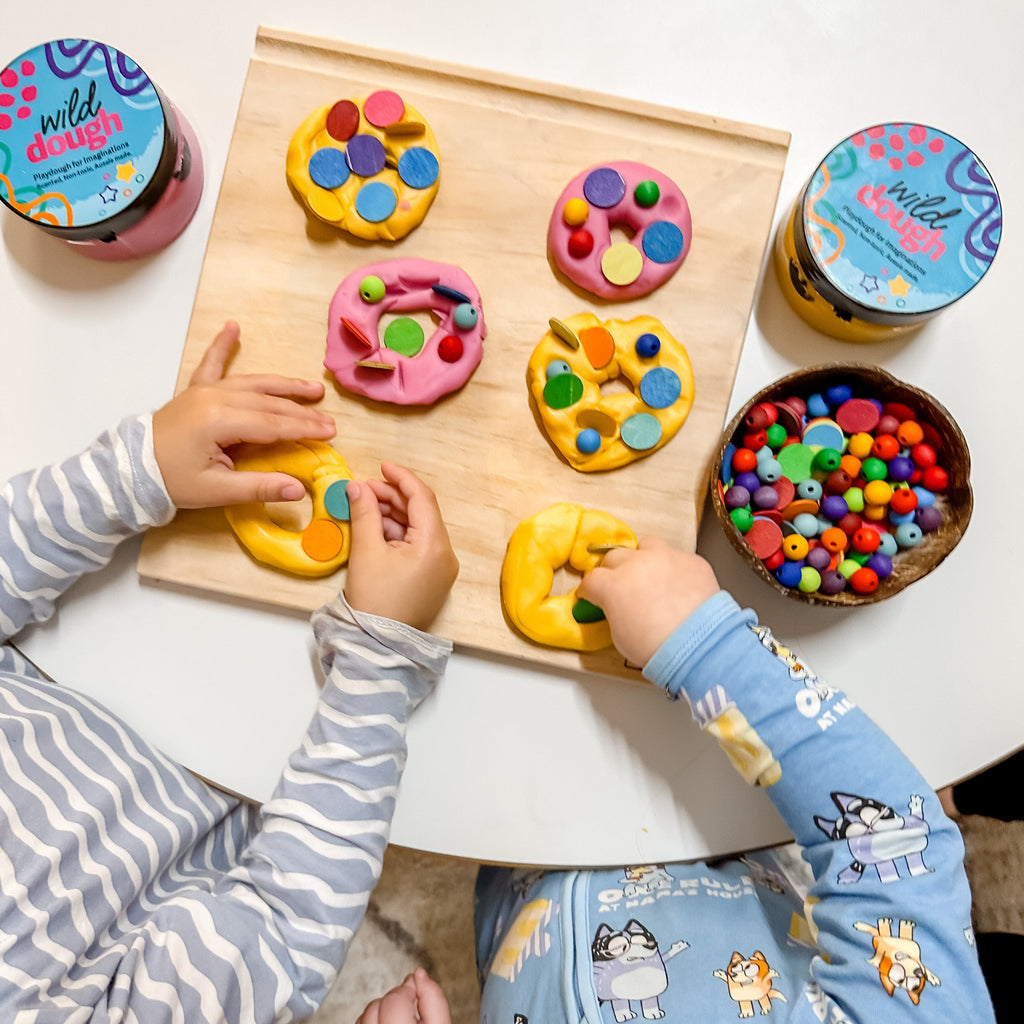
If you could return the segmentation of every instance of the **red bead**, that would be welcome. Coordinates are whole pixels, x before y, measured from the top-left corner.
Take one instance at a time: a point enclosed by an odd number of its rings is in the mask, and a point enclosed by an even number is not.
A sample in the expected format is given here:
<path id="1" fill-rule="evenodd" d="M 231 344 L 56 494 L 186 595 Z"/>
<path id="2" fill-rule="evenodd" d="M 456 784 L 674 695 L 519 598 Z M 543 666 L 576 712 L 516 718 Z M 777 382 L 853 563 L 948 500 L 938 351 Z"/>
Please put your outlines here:
<path id="1" fill-rule="evenodd" d="M 767 443 L 767 437 L 764 429 L 759 429 L 743 435 L 743 447 L 747 448 L 755 452 L 764 447 Z"/>
<path id="2" fill-rule="evenodd" d="M 915 464 L 922 469 L 925 469 L 936 464 L 937 460 L 937 455 L 935 449 L 929 444 L 922 442 L 912 447 L 910 451 L 911 458 Z"/>
<path id="3" fill-rule="evenodd" d="M 927 490 L 934 491 L 941 491 L 947 489 L 949 482 L 948 473 L 941 467 L 936 465 L 926 468 L 922 475 L 921 483 Z"/>
<path id="4" fill-rule="evenodd" d="M 884 461 L 888 461 L 899 453 L 900 449 L 900 444 L 893 434 L 885 433 L 876 436 L 871 449 L 872 455 Z"/>
<path id="5" fill-rule="evenodd" d="M 441 360 L 447 363 L 454 363 L 461 359 L 464 350 L 463 343 L 460 338 L 454 335 L 448 335 L 439 342 L 438 349 L 438 354 Z"/>
<path id="6" fill-rule="evenodd" d="M 901 422 L 909 420 L 916 420 L 916 414 L 910 407 L 902 403 L 894 402 L 886 402 L 883 407 L 883 416 L 892 416 Z"/>
<path id="7" fill-rule="evenodd" d="M 831 494 L 843 495 L 853 484 L 853 479 L 848 472 L 841 468 L 833 471 L 826 479 L 824 485 L 824 489 Z"/>
<path id="8" fill-rule="evenodd" d="M 918 498 L 916 493 L 910 488 L 898 488 L 893 491 L 889 504 L 892 511 L 900 515 L 903 515 L 912 511 L 918 506 Z"/>
<path id="9" fill-rule="evenodd" d="M 862 567 L 853 573 L 849 580 L 850 587 L 857 593 L 862 594 L 869 594 L 874 592 L 877 588 L 879 584 L 879 577 L 875 571 L 866 567 Z"/>
<path id="10" fill-rule="evenodd" d="M 755 453 L 747 448 L 739 448 L 734 452 L 732 460 L 732 467 L 735 473 L 751 472 L 755 470 L 757 465 L 757 459 Z"/>
<path id="11" fill-rule="evenodd" d="M 880 546 L 880 536 L 878 532 L 868 527 L 862 527 L 853 534 L 851 541 L 853 548 L 859 552 L 869 554 L 874 552 Z"/>
<path id="12" fill-rule="evenodd" d="M 580 228 L 571 233 L 568 240 L 568 250 L 570 255 L 577 259 L 581 259 L 587 256 L 593 251 L 594 241 L 592 234 L 587 230 Z"/>
<path id="13" fill-rule="evenodd" d="M 778 412 L 774 405 L 767 402 L 763 402 L 756 405 L 749 410 L 744 420 L 747 427 L 752 430 L 764 430 L 776 422 L 778 418 Z"/>
<path id="14" fill-rule="evenodd" d="M 768 570 L 774 572 L 785 560 L 785 556 L 780 548 L 767 558 L 763 559 L 763 563 Z"/>
<path id="15" fill-rule="evenodd" d="M 874 434 L 878 435 L 895 435 L 901 421 L 896 416 L 883 414 L 875 428 Z"/>
<path id="16" fill-rule="evenodd" d="M 840 519 L 836 525 L 849 537 L 852 537 L 856 532 L 862 528 L 863 524 L 860 516 L 855 513 L 849 513 Z"/>

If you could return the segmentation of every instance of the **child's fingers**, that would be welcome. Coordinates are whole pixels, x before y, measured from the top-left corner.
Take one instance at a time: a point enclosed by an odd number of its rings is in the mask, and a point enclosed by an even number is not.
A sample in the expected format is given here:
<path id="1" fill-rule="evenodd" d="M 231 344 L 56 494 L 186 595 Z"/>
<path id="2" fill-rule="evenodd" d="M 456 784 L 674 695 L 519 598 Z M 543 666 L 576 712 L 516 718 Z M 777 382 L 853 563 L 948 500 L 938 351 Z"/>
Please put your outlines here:
<path id="1" fill-rule="evenodd" d="M 217 382 L 223 377 L 226 366 L 240 339 L 240 327 L 235 321 L 228 321 L 218 333 L 204 354 L 190 379 L 190 384 L 203 384 Z"/>
<path id="2" fill-rule="evenodd" d="M 239 376 L 225 378 L 222 382 L 224 388 L 234 391 L 271 395 L 286 398 L 317 400 L 325 394 L 323 382 L 302 378 L 287 377 L 275 374 L 248 374 Z"/>
<path id="3" fill-rule="evenodd" d="M 451 1024 L 449 1005 L 442 989 L 427 973 L 421 966 L 415 971 L 414 978 L 420 1018 L 424 1024 Z"/>
<path id="4" fill-rule="evenodd" d="M 398 488 L 405 500 L 409 526 L 424 534 L 427 543 L 433 543 L 440 539 L 447 540 L 447 534 L 434 491 L 410 470 L 392 463 L 384 462 L 381 467 L 384 477 Z"/>
<path id="5" fill-rule="evenodd" d="M 353 549 L 367 550 L 384 543 L 384 523 L 377 500 L 371 488 L 367 486 L 367 481 L 353 481 L 348 482 L 346 492 L 349 502 Z"/>

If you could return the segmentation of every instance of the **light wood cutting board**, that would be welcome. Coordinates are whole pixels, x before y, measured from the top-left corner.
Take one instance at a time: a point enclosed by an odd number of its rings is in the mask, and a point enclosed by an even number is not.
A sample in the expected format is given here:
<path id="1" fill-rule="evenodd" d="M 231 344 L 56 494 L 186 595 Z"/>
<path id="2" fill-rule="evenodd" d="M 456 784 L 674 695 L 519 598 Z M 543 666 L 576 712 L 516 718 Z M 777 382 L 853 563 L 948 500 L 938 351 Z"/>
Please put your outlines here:
<path id="1" fill-rule="evenodd" d="M 785 132 L 261 27 L 247 76 L 175 388 L 182 389 L 208 343 L 228 317 L 241 322 L 243 342 L 231 373 L 268 372 L 325 379 L 328 391 L 321 406 L 337 418 L 337 446 L 356 476 L 375 476 L 385 457 L 412 467 L 436 490 L 463 568 L 435 630 L 467 647 L 556 666 L 631 676 L 615 651 L 583 656 L 538 646 L 515 634 L 503 616 L 499 592 L 500 567 L 508 538 L 519 521 L 557 501 L 572 501 L 617 515 L 639 535 L 655 534 L 693 550 L 712 452 L 723 425 L 775 207 L 789 140 Z M 694 367 L 696 398 L 691 414 L 673 441 L 651 456 L 609 473 L 579 474 L 558 456 L 536 423 L 525 388 L 527 360 L 550 320 L 590 310 L 603 319 L 655 315 L 687 348 Z M 323 367 L 328 303 L 341 279 L 361 266 L 394 255 L 430 259 L 462 265 L 480 289 L 488 331 L 482 363 L 465 388 L 427 409 L 377 404 L 341 389 Z M 363 243 L 309 217 L 285 181 L 285 150 L 295 129 L 311 110 L 338 99 L 363 97 L 378 88 L 394 89 L 426 117 L 438 138 L 442 161 L 441 189 L 424 223 L 398 243 Z M 545 253 L 548 218 L 565 184 L 584 167 L 619 158 L 650 164 L 677 182 L 691 203 L 694 235 L 691 252 L 671 281 L 646 298 L 617 303 L 594 299 L 556 274 Z M 221 511 L 181 512 L 172 524 L 146 536 L 137 567 L 141 578 L 292 609 L 311 610 L 331 598 L 344 582 L 344 570 L 319 581 L 302 580 L 258 564 L 239 546 Z"/>

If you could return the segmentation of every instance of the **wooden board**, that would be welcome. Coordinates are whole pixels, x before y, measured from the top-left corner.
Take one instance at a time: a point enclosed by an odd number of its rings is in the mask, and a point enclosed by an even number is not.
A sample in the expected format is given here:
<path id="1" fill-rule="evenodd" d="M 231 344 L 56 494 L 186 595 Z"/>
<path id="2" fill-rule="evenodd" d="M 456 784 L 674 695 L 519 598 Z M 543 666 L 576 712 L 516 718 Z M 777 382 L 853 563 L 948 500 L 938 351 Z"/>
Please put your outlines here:
<path id="1" fill-rule="evenodd" d="M 723 424 L 773 216 L 789 139 L 787 133 L 261 27 L 244 88 L 177 381 L 179 391 L 225 318 L 242 324 L 243 344 L 231 373 L 271 371 L 327 381 L 324 408 L 338 419 L 337 446 L 357 476 L 375 476 L 384 457 L 411 466 L 437 491 L 461 564 L 461 575 L 435 629 L 463 646 L 553 665 L 629 675 L 613 650 L 589 657 L 537 646 L 515 634 L 502 614 L 498 581 L 507 538 L 522 519 L 557 501 L 572 501 L 616 514 L 640 535 L 653 533 L 691 550 L 695 543 L 708 466 Z M 558 456 L 535 422 L 525 383 L 527 360 L 550 319 L 589 310 L 604 319 L 654 315 L 687 347 L 694 366 L 696 397 L 690 417 L 669 445 L 632 465 L 604 474 L 579 474 Z M 467 386 L 428 409 L 395 407 L 358 398 L 340 388 L 323 368 L 328 303 L 341 279 L 362 265 L 394 255 L 454 262 L 467 270 L 481 292 L 488 331 L 483 361 Z M 378 88 L 395 89 L 427 118 L 438 139 L 443 160 L 440 192 L 423 224 L 398 243 L 365 244 L 308 217 L 285 182 L 285 152 L 293 131 L 311 110 L 340 98 L 364 96 Z M 546 255 L 547 220 L 564 185 L 584 167 L 614 158 L 635 160 L 658 168 L 679 184 L 691 205 L 695 235 L 687 261 L 669 282 L 646 299 L 607 303 L 577 290 L 554 271 Z M 137 567 L 143 578 L 294 609 L 313 610 L 343 585 L 344 571 L 320 581 L 301 580 L 258 564 L 239 546 L 220 511 L 180 513 L 172 524 L 147 535 Z"/>

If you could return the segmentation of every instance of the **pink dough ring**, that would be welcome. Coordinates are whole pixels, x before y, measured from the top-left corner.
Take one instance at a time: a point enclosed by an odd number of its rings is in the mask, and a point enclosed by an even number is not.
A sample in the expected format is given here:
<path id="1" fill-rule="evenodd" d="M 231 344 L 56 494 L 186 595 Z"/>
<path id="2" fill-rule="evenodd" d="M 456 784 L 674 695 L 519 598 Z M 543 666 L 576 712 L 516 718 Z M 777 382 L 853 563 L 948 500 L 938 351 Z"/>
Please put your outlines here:
<path id="1" fill-rule="evenodd" d="M 630 161 L 609 161 L 584 170 L 570 181 L 556 203 L 549 222 L 548 250 L 559 271 L 580 288 L 605 299 L 622 300 L 648 295 L 671 277 L 686 258 L 692 239 L 691 215 L 686 198 L 674 182 L 650 166 Z M 631 240 L 612 243 L 611 228 L 619 225 L 632 233 Z"/>
<path id="2" fill-rule="evenodd" d="M 480 294 L 469 276 L 458 266 L 418 259 L 398 258 L 363 266 L 342 280 L 330 303 L 325 365 L 348 391 L 379 401 L 403 405 L 428 405 L 465 384 L 482 359 L 486 331 Z M 412 319 L 399 314 L 416 312 L 430 313 L 438 325 L 428 339 Z M 379 329 L 384 314 L 395 315 L 383 333 Z"/>

